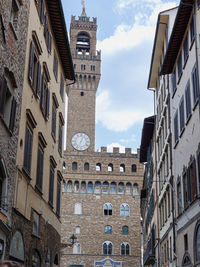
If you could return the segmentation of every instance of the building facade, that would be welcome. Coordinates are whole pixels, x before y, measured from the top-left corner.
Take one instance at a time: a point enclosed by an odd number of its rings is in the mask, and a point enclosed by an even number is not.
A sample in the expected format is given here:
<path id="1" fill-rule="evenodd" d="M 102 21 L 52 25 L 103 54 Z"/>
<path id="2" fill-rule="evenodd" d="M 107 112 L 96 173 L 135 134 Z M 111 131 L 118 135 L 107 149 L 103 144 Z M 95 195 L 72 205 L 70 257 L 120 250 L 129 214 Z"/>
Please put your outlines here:
<path id="1" fill-rule="evenodd" d="M 199 1 L 182 1 L 179 6 L 167 50 L 165 55 L 161 72 L 164 75 L 170 75 L 170 91 L 171 113 L 171 123 L 173 135 L 172 136 L 174 181 L 176 206 L 176 238 L 177 242 L 176 246 L 177 266 L 200 266 L 200 210 L 199 205 L 200 183 L 200 154 L 199 150 L 200 138 L 200 113 L 199 68 L 199 36 L 200 30 L 199 23 L 200 9 Z"/>
<path id="2" fill-rule="evenodd" d="M 64 154 L 64 169 L 63 173 L 64 181 L 62 197 L 62 247 L 61 265 L 66 267 L 117 266 L 140 266 L 140 228 L 139 191 L 142 185 L 143 165 L 139 163 L 139 150 L 134 154 L 131 153 L 131 149 L 127 148 L 125 153 L 119 153 L 119 148 L 114 148 L 112 153 L 108 152 L 106 147 L 102 147 L 100 152 L 94 152 L 95 142 L 95 107 L 96 93 L 100 77 L 100 71 L 101 55 L 99 51 L 96 51 L 96 38 L 97 22 L 95 17 L 92 21 L 87 17 L 84 7 L 81 16 L 77 19 L 72 15 L 70 34 L 70 40 L 76 78 L 76 83 L 68 88 L 67 148 Z M 68 246 L 70 237 L 74 234 L 77 238 L 77 242 L 72 246 Z"/>
<path id="3" fill-rule="evenodd" d="M 4 106 L 1 105 L 1 120 L 5 125 L 1 134 L 8 131 L 11 140 L 4 138 L 5 144 L 1 151 L 1 157 L 7 153 L 8 161 L 1 161 L 1 180 L 6 176 L 6 171 L 2 172 L 3 163 L 13 168 L 7 168 L 8 176 L 11 175 L 6 186 L 2 182 L 2 190 L 7 186 L 8 193 L 13 194 L 12 203 L 10 207 L 10 230 L 6 238 L 6 250 L 5 257 L 22 263 L 26 266 L 60 266 L 60 200 L 61 196 L 63 139 L 64 123 L 66 81 L 75 79 L 67 34 L 61 1 L 51 1 L 45 0 L 31 1 L 11 0 L 1 4 L 4 12 L 11 11 L 10 18 L 10 22 L 5 19 L 5 30 L 2 25 L 2 39 L 7 41 L 10 54 L 5 52 L 1 67 L 5 77 L 2 81 L 1 93 L 5 99 Z M 16 120 L 12 110 L 17 107 Z M 3 15 L 0 22 L 4 25 Z M 8 183 L 12 177 L 12 186 Z M 13 166 L 8 162 L 12 161 Z M 12 4 L 8 7 L 8 2 Z"/>
<path id="4" fill-rule="evenodd" d="M 199 1 L 181 1 L 179 7 L 159 13 L 158 19 L 151 64 L 148 89 L 154 89 L 155 99 L 156 129 L 155 128 L 156 144 L 155 142 L 157 156 L 154 163 L 156 166 L 156 173 L 158 184 L 158 199 L 159 219 L 156 226 L 159 232 L 158 239 L 158 248 L 160 252 L 160 256 L 157 260 L 157 266 L 199 266 L 200 262 L 200 234 L 199 183 L 200 175 L 199 152 L 200 127 L 199 90 L 199 37 L 199 7 Z"/>
<path id="5" fill-rule="evenodd" d="M 0 4 L 0 67 L 0 245 L 0 259 L 4 259 L 6 257 L 5 252 L 9 249 L 8 236 L 10 235 L 12 223 L 12 208 L 14 197 L 16 165 L 16 158 L 18 139 L 20 116 L 25 64 L 26 45 L 28 25 L 29 1 L 1 1 Z"/>

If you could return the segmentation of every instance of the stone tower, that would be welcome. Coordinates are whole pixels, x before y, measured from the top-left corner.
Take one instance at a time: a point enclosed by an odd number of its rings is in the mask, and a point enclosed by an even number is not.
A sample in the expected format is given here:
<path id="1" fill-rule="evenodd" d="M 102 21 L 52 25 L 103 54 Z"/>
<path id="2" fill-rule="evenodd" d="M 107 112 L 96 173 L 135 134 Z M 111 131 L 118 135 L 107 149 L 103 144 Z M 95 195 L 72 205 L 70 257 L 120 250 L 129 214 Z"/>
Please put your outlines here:
<path id="1" fill-rule="evenodd" d="M 64 162 L 62 199 L 61 234 L 62 238 L 61 263 L 62 267 L 100 267 L 112 266 L 125 267 L 140 266 L 140 202 L 139 191 L 142 186 L 143 174 L 143 166 L 139 162 L 139 151 L 132 153 L 130 148 L 126 148 L 124 153 L 120 153 L 118 148 L 113 148 L 113 153 L 107 152 L 107 147 L 102 147 L 100 152 L 94 152 L 95 140 L 95 105 L 96 93 L 100 78 L 100 71 L 101 57 L 100 52 L 96 51 L 96 31 L 97 29 L 96 18 L 91 19 L 86 16 L 84 7 L 82 13 L 77 20 L 72 15 L 70 31 L 70 39 L 72 55 L 75 69 L 76 83 L 72 85 L 68 88 L 67 148 L 64 154 Z M 74 234 L 77 238 L 77 242 L 72 246 L 68 246 L 70 239 Z"/>
<path id="2" fill-rule="evenodd" d="M 100 71 L 101 55 L 99 51 L 96 51 L 96 41 L 97 21 L 95 17 L 91 22 L 85 11 L 84 7 L 82 13 L 77 21 L 74 16 L 72 16 L 70 30 L 70 43 L 76 76 L 76 83 L 70 86 L 67 92 L 68 96 L 68 113 L 67 136 L 67 152 L 73 151 L 90 152 L 94 151 L 95 141 L 95 105 L 96 93 L 100 78 Z"/>

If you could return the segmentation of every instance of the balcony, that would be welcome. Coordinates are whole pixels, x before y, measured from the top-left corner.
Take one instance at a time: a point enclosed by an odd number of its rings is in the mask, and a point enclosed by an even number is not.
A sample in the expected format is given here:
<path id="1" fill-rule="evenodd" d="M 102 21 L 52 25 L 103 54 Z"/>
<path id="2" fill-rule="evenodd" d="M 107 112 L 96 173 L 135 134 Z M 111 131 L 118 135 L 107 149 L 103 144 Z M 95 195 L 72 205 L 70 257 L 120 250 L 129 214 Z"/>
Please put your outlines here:
<path id="1" fill-rule="evenodd" d="M 150 240 L 148 241 L 147 245 L 143 258 L 144 265 L 151 265 L 149 264 L 153 265 L 155 262 L 155 244 L 154 231 L 152 231 Z"/>

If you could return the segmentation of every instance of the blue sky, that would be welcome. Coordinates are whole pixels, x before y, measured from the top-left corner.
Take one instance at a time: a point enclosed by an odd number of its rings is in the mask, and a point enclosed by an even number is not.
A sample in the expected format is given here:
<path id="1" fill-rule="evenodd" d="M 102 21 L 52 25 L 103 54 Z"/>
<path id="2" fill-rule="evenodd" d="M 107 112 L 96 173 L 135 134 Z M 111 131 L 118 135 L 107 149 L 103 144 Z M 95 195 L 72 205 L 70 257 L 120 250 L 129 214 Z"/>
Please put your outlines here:
<path id="1" fill-rule="evenodd" d="M 170 0 L 166 1 L 160 0 L 85 0 L 86 13 L 90 18 L 97 17 L 98 30 L 97 35 L 97 49 L 101 51 L 102 56 L 101 73 L 101 79 L 97 93 L 96 104 L 96 150 L 99 150 L 101 146 L 108 146 L 110 150 L 114 146 L 119 146 L 122 152 L 124 147 L 130 147 L 135 152 L 140 145 L 143 119 L 153 114 L 153 93 L 147 90 L 147 85 L 153 44 L 158 12 L 174 7 L 179 4 L 179 0 Z M 66 23 L 68 32 L 69 32 L 71 15 L 75 15 L 77 17 L 81 14 L 82 10 L 81 0 L 62 0 Z"/>

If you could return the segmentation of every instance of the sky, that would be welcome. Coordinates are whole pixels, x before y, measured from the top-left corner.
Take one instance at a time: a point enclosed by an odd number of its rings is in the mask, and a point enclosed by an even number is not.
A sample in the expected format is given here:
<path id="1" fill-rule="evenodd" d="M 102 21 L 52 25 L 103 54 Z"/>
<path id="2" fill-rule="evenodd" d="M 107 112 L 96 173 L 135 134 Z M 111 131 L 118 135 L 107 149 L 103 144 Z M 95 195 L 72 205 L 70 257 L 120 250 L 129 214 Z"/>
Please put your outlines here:
<path id="1" fill-rule="evenodd" d="M 120 152 L 124 152 L 125 147 L 131 148 L 134 153 L 140 146 L 143 123 L 144 118 L 153 115 L 153 92 L 146 89 L 149 76 L 151 58 L 157 19 L 159 12 L 175 7 L 179 4 L 179 0 L 94 0 L 62 0 L 65 17 L 68 33 L 70 28 L 71 15 L 80 16 L 82 12 L 82 3 L 85 3 L 86 13 L 89 18 L 97 17 L 97 23 L 98 27 L 97 34 L 97 50 L 101 50 L 101 77 L 96 97 L 96 122 L 95 145 L 95 150 L 100 151 L 100 146 L 108 146 L 108 151 L 112 151 L 113 146 L 120 147 Z"/>

